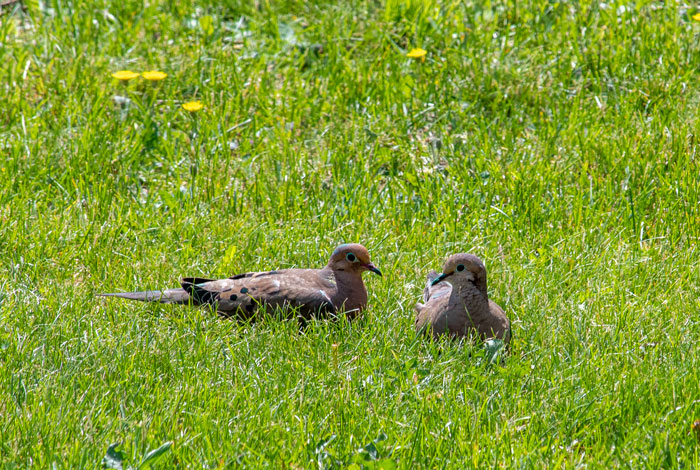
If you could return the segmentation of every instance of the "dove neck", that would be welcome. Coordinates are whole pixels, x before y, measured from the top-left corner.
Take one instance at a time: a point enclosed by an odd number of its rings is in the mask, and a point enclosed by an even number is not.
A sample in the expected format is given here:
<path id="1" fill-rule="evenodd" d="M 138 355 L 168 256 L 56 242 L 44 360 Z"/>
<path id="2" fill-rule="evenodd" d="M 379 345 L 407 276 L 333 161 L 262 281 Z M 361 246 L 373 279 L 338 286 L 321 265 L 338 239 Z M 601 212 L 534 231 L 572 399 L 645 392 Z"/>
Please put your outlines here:
<path id="1" fill-rule="evenodd" d="M 367 302 L 367 292 L 361 277 L 361 273 L 352 271 L 336 270 L 329 269 L 335 280 L 336 286 L 336 293 L 333 299 L 334 305 L 345 305 L 345 309 L 350 310 L 362 310 Z"/>

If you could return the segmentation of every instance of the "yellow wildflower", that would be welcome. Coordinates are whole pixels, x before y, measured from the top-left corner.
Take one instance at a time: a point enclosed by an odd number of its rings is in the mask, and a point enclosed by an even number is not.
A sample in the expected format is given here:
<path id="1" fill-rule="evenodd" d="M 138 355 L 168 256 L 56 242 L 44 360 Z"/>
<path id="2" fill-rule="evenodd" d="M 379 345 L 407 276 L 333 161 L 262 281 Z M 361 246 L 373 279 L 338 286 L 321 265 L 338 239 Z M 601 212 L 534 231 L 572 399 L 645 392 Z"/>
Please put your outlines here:
<path id="1" fill-rule="evenodd" d="M 421 48 L 413 48 L 407 55 L 407 57 L 412 58 L 419 58 L 423 60 L 424 60 L 427 53 L 427 51 Z"/>
<path id="2" fill-rule="evenodd" d="M 147 80 L 154 81 L 159 81 L 165 79 L 167 76 L 167 74 L 163 72 L 157 71 L 146 71 L 142 73 L 143 78 Z"/>
<path id="3" fill-rule="evenodd" d="M 182 108 L 190 112 L 195 112 L 200 110 L 203 108 L 203 104 L 199 101 L 193 101 L 182 104 Z"/>
<path id="4" fill-rule="evenodd" d="M 699 21 L 700 23 L 700 13 L 696 13 L 696 14 L 692 16 L 692 19 L 696 21 Z"/>
<path id="5" fill-rule="evenodd" d="M 139 73 L 133 72 L 129 70 L 121 70 L 111 74 L 112 77 L 119 80 L 124 81 L 130 80 L 139 77 Z"/>

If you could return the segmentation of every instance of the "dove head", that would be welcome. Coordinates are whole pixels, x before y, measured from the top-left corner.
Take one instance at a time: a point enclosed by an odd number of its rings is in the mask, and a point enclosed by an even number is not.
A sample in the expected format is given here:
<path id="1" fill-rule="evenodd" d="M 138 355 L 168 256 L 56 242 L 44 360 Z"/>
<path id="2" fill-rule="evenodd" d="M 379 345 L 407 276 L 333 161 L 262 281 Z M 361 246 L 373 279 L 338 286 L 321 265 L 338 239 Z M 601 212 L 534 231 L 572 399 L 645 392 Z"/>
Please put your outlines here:
<path id="1" fill-rule="evenodd" d="M 450 256 L 443 265 L 443 273 L 433 280 L 432 285 L 434 285 L 449 277 L 452 284 L 463 285 L 467 283 L 472 283 L 478 290 L 484 294 L 487 292 L 486 271 L 484 263 L 476 256 L 472 254 L 461 253 Z"/>
<path id="2" fill-rule="evenodd" d="M 357 244 L 342 244 L 335 249 L 332 254 L 328 264 L 333 271 L 340 271 L 355 272 L 359 274 L 365 271 L 370 271 L 380 276 L 382 275 L 379 269 L 371 263 L 368 251 L 364 246 Z"/>

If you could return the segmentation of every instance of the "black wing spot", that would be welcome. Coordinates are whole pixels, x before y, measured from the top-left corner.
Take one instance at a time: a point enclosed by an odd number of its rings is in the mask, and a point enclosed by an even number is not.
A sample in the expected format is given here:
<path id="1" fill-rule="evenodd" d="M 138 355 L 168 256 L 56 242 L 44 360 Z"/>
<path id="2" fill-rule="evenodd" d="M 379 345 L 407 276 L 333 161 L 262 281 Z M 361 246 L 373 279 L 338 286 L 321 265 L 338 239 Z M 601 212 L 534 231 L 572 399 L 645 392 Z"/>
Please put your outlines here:
<path id="1" fill-rule="evenodd" d="M 243 294 L 247 293 L 249 289 L 244 287 L 240 289 L 240 293 Z"/>
<path id="2" fill-rule="evenodd" d="M 232 301 L 236 301 L 238 297 L 236 294 L 232 294 L 230 297 L 231 302 Z"/>
<path id="3" fill-rule="evenodd" d="M 233 280 L 242 279 L 248 277 L 252 277 L 254 273 L 241 273 L 243 274 L 238 274 L 228 278 Z"/>
<path id="4" fill-rule="evenodd" d="M 258 273 L 253 276 L 255 277 L 261 277 L 279 274 L 279 271 L 273 270 L 274 271 L 270 271 Z"/>
<path id="5" fill-rule="evenodd" d="M 188 278 L 184 278 L 181 280 L 181 284 L 193 284 L 193 285 L 206 283 L 207 282 L 211 282 L 215 280 L 207 278 L 190 277 Z"/>

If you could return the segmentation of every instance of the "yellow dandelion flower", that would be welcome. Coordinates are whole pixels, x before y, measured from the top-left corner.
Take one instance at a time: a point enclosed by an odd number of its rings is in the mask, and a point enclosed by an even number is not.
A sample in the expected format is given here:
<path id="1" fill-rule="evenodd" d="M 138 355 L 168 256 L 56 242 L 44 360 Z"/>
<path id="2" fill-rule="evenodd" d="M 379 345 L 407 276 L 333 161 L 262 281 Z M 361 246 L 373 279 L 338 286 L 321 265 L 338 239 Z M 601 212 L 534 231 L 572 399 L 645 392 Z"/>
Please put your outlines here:
<path id="1" fill-rule="evenodd" d="M 696 21 L 699 21 L 700 23 L 700 13 L 696 13 L 696 14 L 692 16 L 692 19 Z"/>
<path id="2" fill-rule="evenodd" d="M 413 48 L 407 55 L 407 57 L 412 58 L 419 58 L 424 59 L 427 53 L 427 51 L 421 48 Z"/>
<path id="3" fill-rule="evenodd" d="M 159 81 L 165 79 L 167 76 L 167 74 L 163 72 L 157 71 L 146 71 L 141 74 L 146 80 L 153 81 Z"/>
<path id="4" fill-rule="evenodd" d="M 121 70 L 111 74 L 112 77 L 119 80 L 124 81 L 130 80 L 139 77 L 139 74 L 135 72 L 128 70 Z"/>
<path id="5" fill-rule="evenodd" d="M 193 101 L 182 104 L 182 108 L 189 112 L 195 112 L 200 110 L 203 108 L 203 104 L 199 101 Z"/>

